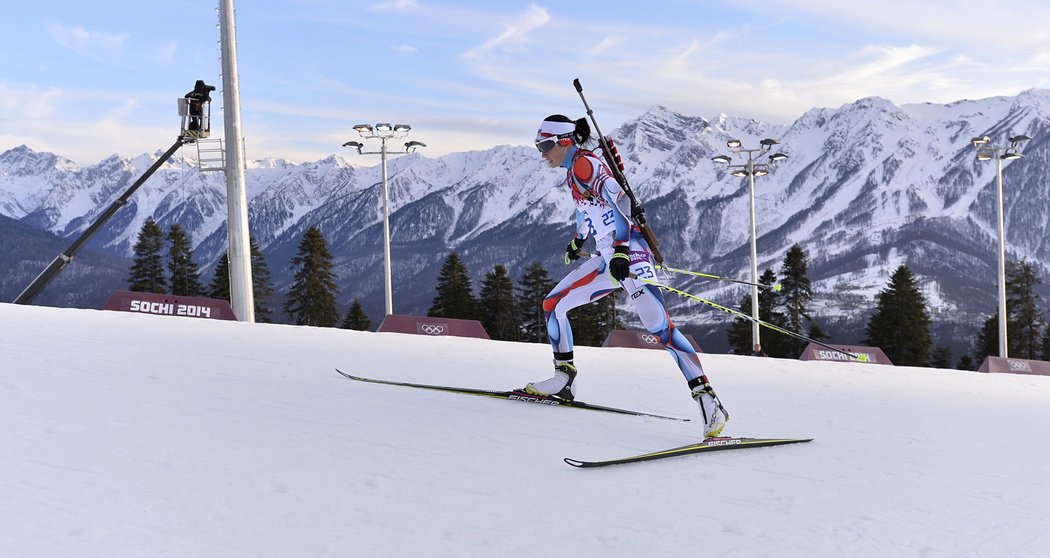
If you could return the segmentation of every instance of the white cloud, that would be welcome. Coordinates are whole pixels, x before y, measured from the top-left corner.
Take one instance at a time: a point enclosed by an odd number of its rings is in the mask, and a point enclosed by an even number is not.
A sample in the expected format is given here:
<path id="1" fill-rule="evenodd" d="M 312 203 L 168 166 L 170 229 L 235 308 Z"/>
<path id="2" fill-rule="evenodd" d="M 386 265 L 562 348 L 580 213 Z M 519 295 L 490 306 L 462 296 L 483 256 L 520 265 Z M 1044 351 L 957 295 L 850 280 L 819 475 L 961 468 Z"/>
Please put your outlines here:
<path id="1" fill-rule="evenodd" d="M 81 27 L 60 25 L 56 24 L 49 26 L 48 31 L 53 40 L 61 46 L 84 56 L 95 58 L 103 58 L 115 56 L 120 53 L 129 36 L 127 33 L 108 33 L 88 30 Z"/>
<path id="2" fill-rule="evenodd" d="M 137 98 L 117 96 L 105 91 L 72 91 L 56 88 L 6 82 L 0 82 L 0 120 L 4 123 L 0 141 L 0 150 L 24 144 L 37 151 L 48 151 L 70 159 L 82 165 L 95 163 L 113 153 L 128 156 L 169 145 L 177 127 L 177 120 L 169 120 L 172 124 L 166 127 L 144 126 L 133 122 L 143 108 Z"/>
<path id="3" fill-rule="evenodd" d="M 527 41 L 531 33 L 551 22 L 551 17 L 545 8 L 530 4 L 524 15 L 514 17 L 514 22 L 505 24 L 502 32 L 497 36 L 486 41 L 481 45 L 463 54 L 465 58 L 477 58 L 482 57 L 493 51 L 509 45 L 519 45 Z"/>
<path id="4" fill-rule="evenodd" d="M 412 9 L 416 9 L 420 7 L 416 0 L 389 0 L 387 1 L 371 5 L 370 9 L 374 11 L 406 11 Z"/>
<path id="5" fill-rule="evenodd" d="M 50 118 L 54 116 L 60 103 L 64 96 L 63 90 L 53 87 L 40 87 L 33 85 L 23 85 L 0 82 L 0 119 L 6 120 L 17 123 L 29 120 L 36 120 Z"/>
<path id="6" fill-rule="evenodd" d="M 919 2 L 908 0 L 884 0 L 877 2 L 843 2 L 839 0 L 796 0 L 786 3 L 782 11 L 796 13 L 798 18 L 819 22 L 823 20 L 843 28 L 874 31 L 887 36 L 903 36 L 923 37 L 926 41 L 967 45 L 978 49 L 1015 48 L 1040 49 L 1050 42 L 1050 33 L 1045 26 L 1024 26 L 1022 21 L 1045 21 L 1050 18 L 1050 5 L 1042 0 L 1014 0 L 1008 4 L 990 3 L 984 0 L 930 0 Z M 755 11 L 768 10 L 768 3 L 754 0 L 745 0 Z"/>
<path id="7" fill-rule="evenodd" d="M 161 58 L 166 61 L 171 61 L 176 59 L 176 55 L 178 50 L 178 44 L 173 41 L 161 45 Z"/>
<path id="8" fill-rule="evenodd" d="M 104 120 L 116 123 L 127 118 L 139 108 L 139 101 L 135 98 L 129 98 L 124 100 L 122 104 L 112 107 L 104 114 L 103 119 Z"/>
<path id="9" fill-rule="evenodd" d="M 136 126 L 116 119 L 106 118 L 90 121 L 60 118 L 24 121 L 12 128 L 5 125 L 4 135 L 0 135 L 0 150 L 24 144 L 37 151 L 48 151 L 72 160 L 81 165 L 94 164 L 114 153 L 124 156 L 132 156 L 162 148 L 170 144 L 175 131 L 170 127 L 150 127 Z"/>
<path id="10" fill-rule="evenodd" d="M 538 118 L 556 112 L 582 117 L 582 107 L 570 81 L 579 76 L 606 132 L 658 103 L 689 115 L 712 116 L 721 112 L 787 124 L 813 106 L 837 107 L 861 97 L 882 96 L 897 104 L 1005 95 L 1050 84 L 1050 34 L 1042 28 L 1021 30 L 1021 22 L 1048 19 L 1050 3 L 1022 0 L 1010 11 L 973 0 L 859 4 L 830 0 L 790 0 L 772 10 L 765 0 L 735 0 L 731 6 L 712 3 L 701 11 L 659 5 L 659 17 L 637 17 L 654 6 L 602 13 L 576 3 L 509 3 L 445 2 L 438 8 L 423 0 L 367 0 L 353 16 L 353 29 L 375 31 L 389 42 L 364 33 L 346 36 L 348 45 L 364 35 L 373 54 L 389 68 L 422 61 L 418 71 L 399 73 L 396 84 L 388 80 L 339 82 L 348 75 L 307 47 L 293 50 L 296 60 L 279 59 L 262 69 L 264 88 L 248 87 L 261 71 L 251 67 L 253 33 L 241 37 L 245 64 L 241 106 L 246 118 L 257 115 L 248 137 L 265 133 L 264 122 L 274 130 L 257 156 L 305 153 L 290 139 L 300 128 L 304 137 L 337 135 L 315 149 L 333 151 L 353 123 L 398 118 L 413 124 L 432 156 L 448 148 L 480 149 L 495 143 L 527 143 Z M 148 79 L 113 88 L 107 83 L 65 82 L 60 71 L 40 76 L 0 76 L 41 85 L 0 85 L 0 116 L 6 137 L 90 163 L 113 151 L 132 155 L 170 142 L 171 130 L 151 123 L 169 121 L 171 100 L 156 101 L 143 86 L 182 73 L 195 78 L 182 64 L 201 62 L 205 70 L 217 72 L 212 34 L 206 40 L 152 25 L 155 18 L 130 34 L 91 31 L 108 26 L 104 19 L 47 27 L 48 37 L 63 47 L 64 63 L 83 64 L 69 51 L 110 65 L 96 73 L 109 79 L 148 74 Z M 288 28 L 294 21 L 281 24 L 291 44 L 312 44 L 302 38 L 317 31 L 317 21 L 308 28 Z M 271 89 L 293 86 L 300 99 L 285 106 L 273 106 Z M 433 119 L 439 114 L 472 125 L 461 127 Z M 98 155 L 77 155 L 88 148 L 107 151 Z M 51 67 L 47 58 L 32 59 L 40 67 Z M 297 76 L 273 68 L 294 67 Z M 212 18 L 200 25 L 211 33 Z M 17 120 L 33 121 L 12 129 Z"/>
<path id="11" fill-rule="evenodd" d="M 600 55 L 611 51 L 623 44 L 623 39 L 615 36 L 608 36 L 603 38 L 597 43 L 586 49 L 586 54 L 593 56 Z"/>

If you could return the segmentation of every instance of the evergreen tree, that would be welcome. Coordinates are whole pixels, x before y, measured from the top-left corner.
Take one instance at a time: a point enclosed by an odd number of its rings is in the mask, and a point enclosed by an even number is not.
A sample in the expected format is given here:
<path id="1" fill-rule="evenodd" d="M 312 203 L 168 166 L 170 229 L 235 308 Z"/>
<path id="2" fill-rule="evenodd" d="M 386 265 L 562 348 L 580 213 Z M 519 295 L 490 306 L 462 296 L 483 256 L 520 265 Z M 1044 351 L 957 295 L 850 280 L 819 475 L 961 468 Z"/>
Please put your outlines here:
<path id="1" fill-rule="evenodd" d="M 963 355 L 959 360 L 956 366 L 956 370 L 966 370 L 973 371 L 978 367 L 974 363 L 973 358 L 969 355 Z"/>
<path id="2" fill-rule="evenodd" d="M 812 284 L 808 276 L 808 257 L 799 244 L 795 244 L 789 250 L 786 255 L 780 271 L 781 283 L 780 301 L 785 309 L 786 325 L 794 331 L 799 332 L 803 330 L 802 318 L 809 319 L 806 308 L 813 298 Z"/>
<path id="3" fill-rule="evenodd" d="M 808 275 L 808 257 L 799 244 L 794 244 L 787 253 L 783 262 L 780 273 L 781 277 L 781 290 L 779 294 L 780 303 L 784 309 L 785 321 L 785 328 L 791 331 L 798 332 L 804 331 L 803 318 L 813 326 L 811 318 L 807 312 L 807 306 L 812 301 L 813 295 L 812 285 Z M 782 340 L 781 345 L 784 350 L 784 356 L 791 358 L 798 358 L 807 346 L 806 342 L 795 338 L 787 337 Z"/>
<path id="4" fill-rule="evenodd" d="M 930 366 L 936 368 L 951 368 L 953 358 L 951 346 L 938 346 L 933 351 L 931 355 Z"/>
<path id="5" fill-rule="evenodd" d="M 298 253 L 291 261 L 292 268 L 295 269 L 294 282 L 282 307 L 296 325 L 305 325 L 325 327 L 335 327 L 339 320 L 336 299 L 339 290 L 335 282 L 332 258 L 323 235 L 317 227 L 310 227 L 305 233 L 298 249 Z"/>
<path id="6" fill-rule="evenodd" d="M 611 331 L 624 328 L 616 310 L 617 298 L 623 291 L 618 288 L 600 299 L 576 308 L 570 311 L 569 315 L 574 344 L 585 346 L 602 346 Z"/>
<path id="7" fill-rule="evenodd" d="M 992 316 L 986 319 L 981 329 L 978 333 L 976 350 L 974 355 L 976 363 L 983 363 L 988 356 L 999 356 L 999 314 L 997 310 Z"/>
<path id="8" fill-rule="evenodd" d="M 428 316 L 461 319 L 478 319 L 478 303 L 473 294 L 473 290 L 468 270 L 456 252 L 451 252 L 443 264 L 439 274 L 436 286 L 437 293 L 427 314 Z"/>
<path id="9" fill-rule="evenodd" d="M 253 294 L 255 321 L 259 323 L 272 323 L 272 312 L 270 303 L 274 290 L 270 273 L 264 257 L 254 239 L 250 237 L 251 268 L 253 287 Z M 231 301 L 230 288 L 230 276 L 228 254 L 228 250 L 220 259 L 216 267 L 212 281 L 208 291 L 208 297 Z"/>
<path id="10" fill-rule="evenodd" d="M 825 341 L 831 337 L 817 324 L 813 322 L 810 322 L 807 336 L 811 339 L 817 341 Z M 801 357 L 802 353 L 809 344 L 805 343 L 797 355 L 787 355 L 791 358 L 796 358 Z"/>
<path id="11" fill-rule="evenodd" d="M 254 239 L 249 237 L 250 246 L 251 264 L 253 287 L 253 297 L 255 321 L 259 323 L 269 323 L 273 321 L 273 313 L 271 307 L 271 302 L 274 289 L 270 272 L 266 260 Z M 226 273 L 227 279 L 230 274 Z"/>
<path id="12" fill-rule="evenodd" d="M 482 325 L 493 339 L 508 341 L 519 341 L 521 337 L 521 325 L 520 316 L 514 294 L 514 287 L 505 267 L 497 264 L 492 272 L 486 275 L 483 281 L 479 301 Z"/>
<path id="13" fill-rule="evenodd" d="M 137 292 L 160 293 L 167 293 L 167 282 L 165 277 L 162 254 L 165 242 L 165 238 L 162 229 L 152 218 L 148 218 L 139 232 L 136 243 L 133 248 L 134 253 L 133 262 L 128 279 L 129 290 Z"/>
<path id="14" fill-rule="evenodd" d="M 525 271 L 519 280 L 517 304 L 519 310 L 523 341 L 544 343 L 548 341 L 545 313 L 543 307 L 543 301 L 556 285 L 540 262 L 533 262 Z"/>
<path id="15" fill-rule="evenodd" d="M 231 301 L 230 286 L 230 273 L 228 255 L 228 251 L 223 254 L 218 262 L 215 269 L 211 284 L 208 290 L 208 295 L 210 298 Z"/>
<path id="16" fill-rule="evenodd" d="M 752 343 L 752 321 L 738 317 L 732 321 L 730 325 L 727 329 L 727 337 L 732 354 L 751 355 L 753 350 Z M 752 297 L 750 294 L 745 294 L 741 299 L 738 307 L 739 311 L 749 316 L 751 315 Z"/>
<path id="17" fill-rule="evenodd" d="M 1042 347 L 1041 360 L 1045 360 L 1050 361 L 1050 327 L 1046 327 L 1042 340 Z"/>
<path id="18" fill-rule="evenodd" d="M 727 337 L 733 352 L 737 354 L 750 355 L 754 352 L 752 334 L 753 322 L 743 317 L 738 317 L 731 324 L 727 332 Z M 779 293 L 771 288 L 760 288 L 758 302 L 759 320 L 782 327 L 786 327 L 784 314 L 776 310 L 780 302 Z M 761 347 L 764 354 L 775 357 L 783 357 L 792 349 L 791 338 L 769 329 L 760 330 Z M 757 282 L 765 287 L 771 287 L 776 284 L 776 275 L 773 270 L 767 268 Z M 739 312 L 752 316 L 751 295 L 747 294 L 742 297 Z M 798 351 L 801 355 L 802 346 Z"/>
<path id="19" fill-rule="evenodd" d="M 1031 264 L 1022 260 L 1021 262 L 1008 262 L 1006 267 L 1007 347 L 1008 355 L 1015 358 L 1035 359 L 1049 356 L 1046 350 L 1048 333 L 1043 333 L 1046 322 L 1038 308 L 1041 298 L 1034 289 L 1043 282 Z M 989 356 L 999 356 L 999 314 L 997 310 L 984 323 L 978 334 L 976 361 L 981 364 Z"/>
<path id="20" fill-rule="evenodd" d="M 1042 279 L 1037 275 L 1033 265 L 1023 260 L 1019 262 L 1011 262 L 1007 267 L 1007 279 L 1006 283 L 1008 326 L 1007 336 L 1009 356 L 1027 359 L 1037 359 L 1042 352 L 1042 331 L 1045 325 L 1045 321 L 1038 307 L 1041 298 L 1034 290 L 1036 286 L 1042 284 Z"/>
<path id="21" fill-rule="evenodd" d="M 170 228 L 168 236 L 169 246 L 169 253 L 168 270 L 170 274 L 170 293 L 177 296 L 199 296 L 204 293 L 200 280 L 199 268 L 194 260 L 189 238 L 179 224 L 173 223 Z"/>
<path id="22" fill-rule="evenodd" d="M 908 267 L 902 264 L 893 272 L 888 286 L 876 295 L 877 307 L 866 326 L 867 344 L 880 347 L 894 364 L 906 366 L 925 366 L 929 361 L 931 339 L 929 331 L 930 321 L 926 299 L 919 289 L 915 277 Z"/>
<path id="23" fill-rule="evenodd" d="M 787 321 L 786 315 L 776 309 L 783 305 L 781 301 L 782 295 L 772 288 L 777 282 L 777 274 L 771 269 L 767 268 L 760 277 L 758 283 L 764 287 L 759 289 L 759 318 L 763 321 L 786 329 Z M 766 356 L 782 358 L 787 356 L 791 352 L 797 352 L 796 357 L 801 353 L 805 346 L 799 346 L 795 339 L 767 328 L 760 332 L 761 347 Z"/>
<path id="24" fill-rule="evenodd" d="M 350 308 L 346 316 L 340 326 L 341 328 L 362 331 L 368 331 L 371 327 L 371 321 L 365 313 L 359 301 L 356 297 L 352 303 Z"/>

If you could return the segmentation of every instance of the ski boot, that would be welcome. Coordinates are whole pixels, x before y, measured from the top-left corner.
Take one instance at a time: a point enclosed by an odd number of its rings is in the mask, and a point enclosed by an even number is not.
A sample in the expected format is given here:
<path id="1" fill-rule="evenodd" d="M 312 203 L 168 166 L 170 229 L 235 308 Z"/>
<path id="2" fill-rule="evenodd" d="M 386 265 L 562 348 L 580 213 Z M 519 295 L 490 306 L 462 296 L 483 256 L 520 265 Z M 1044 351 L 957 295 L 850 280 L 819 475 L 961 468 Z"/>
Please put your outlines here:
<path id="1" fill-rule="evenodd" d="M 578 371 L 571 360 L 566 361 L 560 360 L 555 360 L 555 373 L 553 377 L 539 382 L 530 382 L 525 387 L 525 392 L 534 395 L 550 397 L 555 397 L 569 401 L 573 401 L 575 394 L 574 380 Z"/>
<path id="2" fill-rule="evenodd" d="M 692 397 L 697 403 L 704 421 L 704 439 L 720 436 L 730 416 L 707 381 L 706 375 L 689 382 L 692 389 Z"/>

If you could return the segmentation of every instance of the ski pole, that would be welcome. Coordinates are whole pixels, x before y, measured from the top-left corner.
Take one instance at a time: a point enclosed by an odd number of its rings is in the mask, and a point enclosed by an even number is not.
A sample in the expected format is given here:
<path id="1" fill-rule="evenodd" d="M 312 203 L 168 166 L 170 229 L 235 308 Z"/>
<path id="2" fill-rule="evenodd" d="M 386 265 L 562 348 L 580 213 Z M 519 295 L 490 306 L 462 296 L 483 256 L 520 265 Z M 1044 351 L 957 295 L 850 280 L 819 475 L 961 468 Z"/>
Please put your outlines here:
<path id="1" fill-rule="evenodd" d="M 642 279 L 643 282 L 674 293 L 694 300 L 716 309 L 723 311 L 731 315 L 742 317 L 759 325 L 778 332 L 800 340 L 816 344 L 820 346 L 834 351 L 855 359 L 860 362 L 868 362 L 867 355 L 860 355 L 849 352 L 798 333 L 755 318 L 747 314 L 732 309 L 681 290 L 669 286 L 657 281 Z"/>
<path id="2" fill-rule="evenodd" d="M 766 285 L 738 279 L 723 277 L 717 275 L 687 270 L 679 269 L 668 266 L 659 266 L 660 269 L 664 269 L 675 273 L 684 274 L 700 277 L 741 284 L 751 286 L 756 286 L 763 289 L 771 290 L 775 292 L 780 292 L 782 288 L 781 284 L 777 283 L 773 285 Z"/>
<path id="3" fill-rule="evenodd" d="M 779 283 L 772 285 L 757 284 L 752 282 L 738 279 L 723 277 L 716 275 L 688 270 L 679 269 L 661 264 L 657 269 L 663 269 L 672 272 L 730 282 L 751 286 L 756 286 L 760 288 L 777 292 L 781 291 L 782 287 Z M 589 257 L 593 254 L 581 250 L 578 254 L 582 257 Z M 632 273 L 632 278 L 635 278 Z"/>
<path id="4" fill-rule="evenodd" d="M 749 315 L 675 288 L 654 280 L 640 279 L 635 273 L 629 273 L 630 278 L 637 280 L 694 300 L 732 315 L 741 317 L 767 328 L 800 340 L 813 343 L 855 359 L 860 362 L 868 362 L 868 355 L 860 355 L 849 352 L 806 336 L 753 317 Z M 592 257 L 596 255 L 581 250 L 578 254 L 582 257 Z"/>

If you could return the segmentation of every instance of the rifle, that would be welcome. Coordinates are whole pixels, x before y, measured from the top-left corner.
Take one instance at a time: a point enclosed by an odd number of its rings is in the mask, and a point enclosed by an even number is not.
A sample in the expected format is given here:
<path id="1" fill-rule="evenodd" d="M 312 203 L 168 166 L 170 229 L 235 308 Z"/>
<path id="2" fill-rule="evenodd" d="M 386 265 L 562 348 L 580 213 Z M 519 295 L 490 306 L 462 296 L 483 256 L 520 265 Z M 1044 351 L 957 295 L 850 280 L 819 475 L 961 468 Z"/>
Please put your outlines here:
<path id="1" fill-rule="evenodd" d="M 631 215 L 649 246 L 657 265 L 662 265 L 663 261 L 662 255 L 658 248 L 659 242 L 648 224 L 644 213 L 644 209 L 638 201 L 629 184 L 624 173 L 624 165 L 612 140 L 602 134 L 591 109 L 584 96 L 582 86 L 578 77 L 572 81 L 584 105 L 598 138 L 600 148 L 614 178 L 628 196 L 631 203 Z"/>

